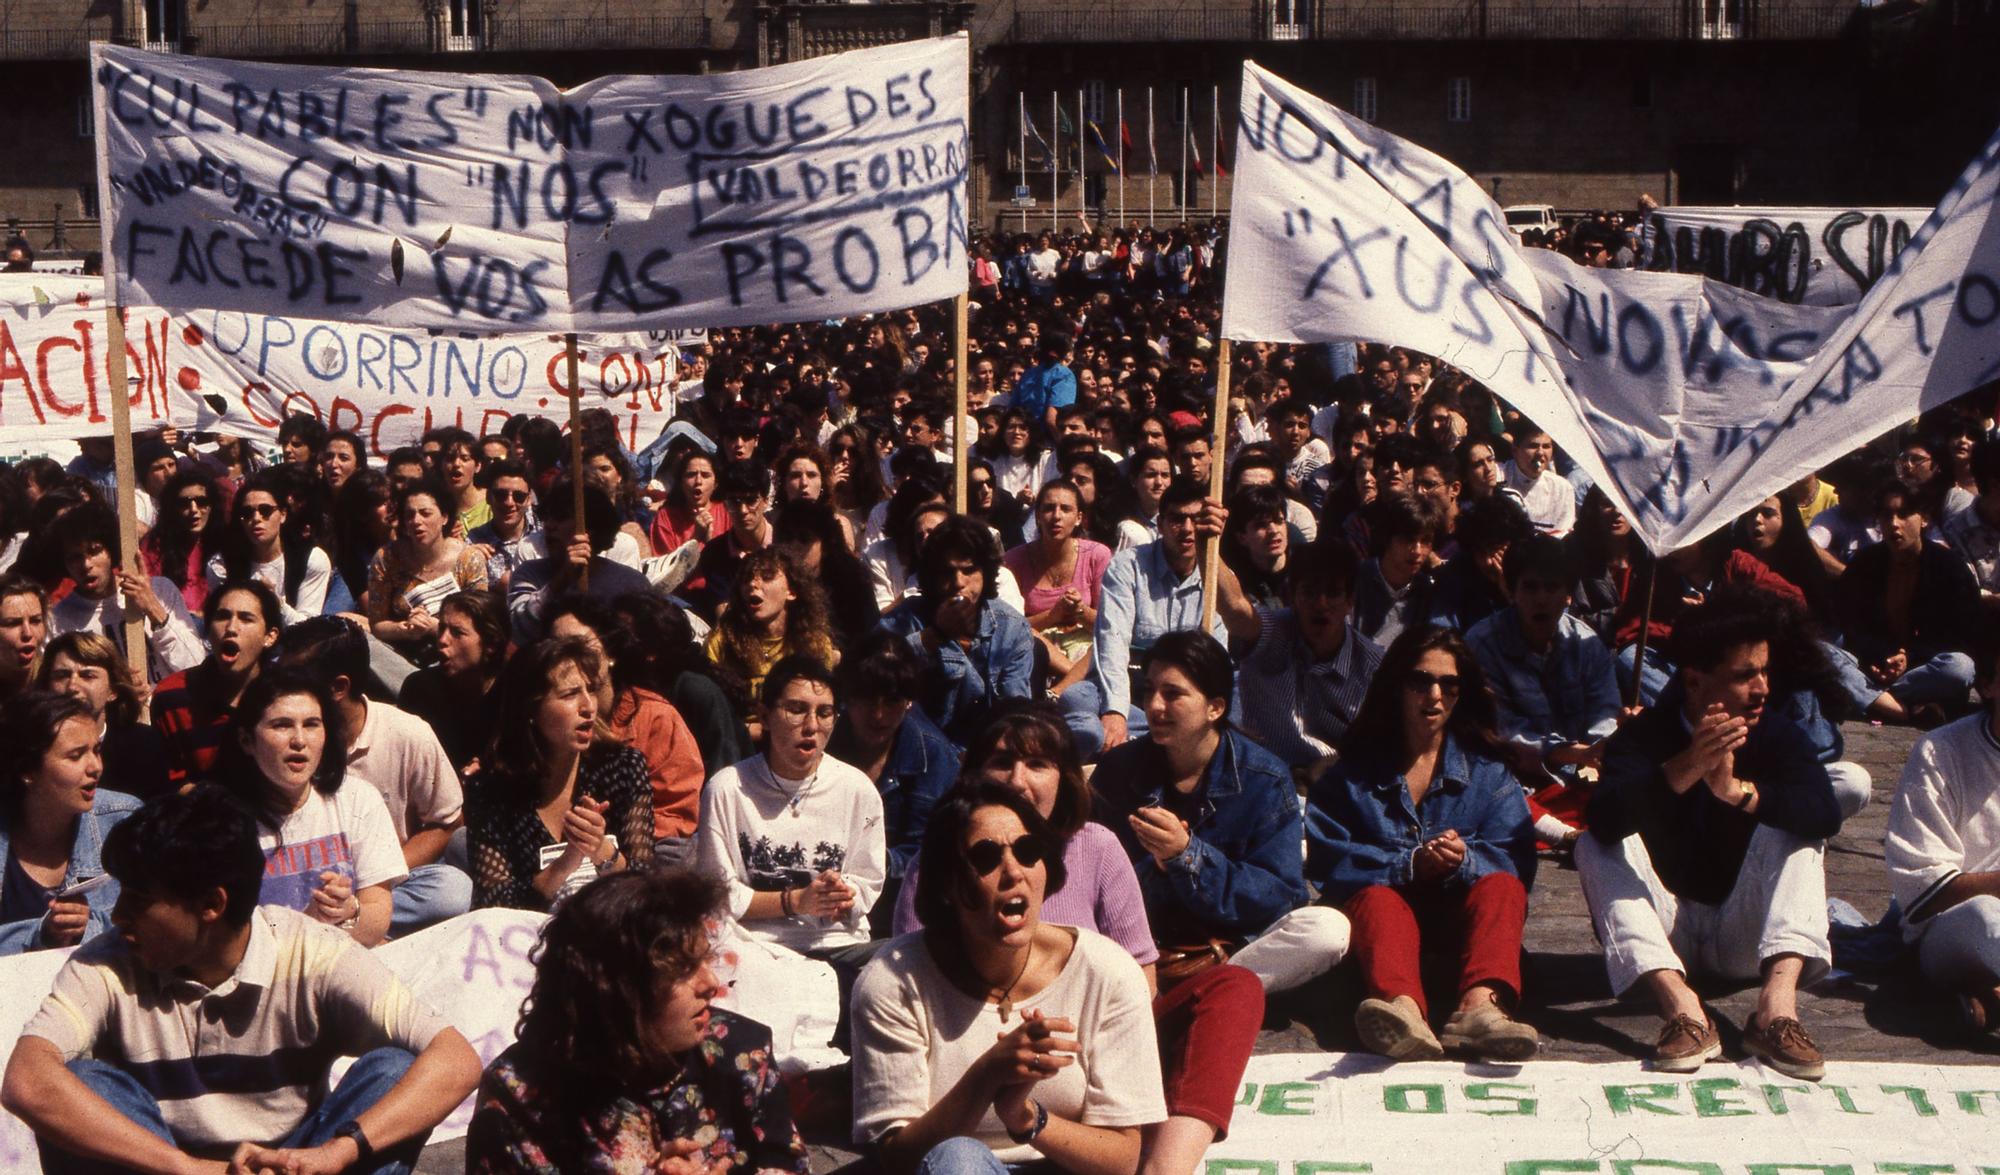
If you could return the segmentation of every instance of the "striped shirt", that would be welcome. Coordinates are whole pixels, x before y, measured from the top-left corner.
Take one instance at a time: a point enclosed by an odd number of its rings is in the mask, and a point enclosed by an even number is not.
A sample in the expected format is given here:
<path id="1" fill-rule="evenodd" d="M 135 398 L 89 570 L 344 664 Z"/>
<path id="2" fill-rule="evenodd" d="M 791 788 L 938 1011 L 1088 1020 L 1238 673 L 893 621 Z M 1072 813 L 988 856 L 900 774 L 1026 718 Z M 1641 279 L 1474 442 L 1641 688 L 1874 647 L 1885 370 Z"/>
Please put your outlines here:
<path id="1" fill-rule="evenodd" d="M 240 1141 L 268 1143 L 283 1139 L 318 1102 L 332 1060 L 391 1045 L 420 1053 L 447 1024 L 435 1011 L 422 1005 L 398 977 L 344 932 L 288 909 L 261 906 L 252 916 L 247 948 L 235 972 L 213 989 L 181 976 L 157 974 L 140 964 L 120 935 L 102 935 L 77 950 L 58 974 L 50 993 L 22 1033 L 50 1041 L 67 1061 L 87 1056 L 118 1066 L 157 1098 L 176 1145 L 195 1154 L 224 1156 Z"/>
<path id="2" fill-rule="evenodd" d="M 1349 625 L 1339 650 L 1329 660 L 1316 660 L 1300 633 L 1294 611 L 1258 609 L 1261 630 L 1255 645 L 1241 657 L 1238 679 L 1243 730 L 1292 767 L 1306 766 L 1335 751 L 1358 711 L 1384 655 L 1384 648 Z"/>

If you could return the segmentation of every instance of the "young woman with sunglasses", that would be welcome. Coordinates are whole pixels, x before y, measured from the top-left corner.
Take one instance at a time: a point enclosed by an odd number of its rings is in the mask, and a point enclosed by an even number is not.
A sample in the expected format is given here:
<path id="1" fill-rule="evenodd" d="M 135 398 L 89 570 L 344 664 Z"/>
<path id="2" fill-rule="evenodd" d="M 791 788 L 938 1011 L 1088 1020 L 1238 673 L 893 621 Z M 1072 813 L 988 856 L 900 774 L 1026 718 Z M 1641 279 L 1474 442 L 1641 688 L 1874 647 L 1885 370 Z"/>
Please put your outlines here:
<path id="1" fill-rule="evenodd" d="M 191 612 L 202 610 L 208 591 L 206 567 L 222 550 L 226 528 L 221 507 L 221 495 L 213 476 L 198 467 L 189 467 L 171 477 L 161 492 L 159 523 L 141 539 L 140 553 L 147 574 L 165 578 L 179 589 Z"/>
<path id="2" fill-rule="evenodd" d="M 1126 949 L 1145 974 L 1162 1045 L 1168 1118 L 1147 1132 L 1142 1169 L 1152 1175 L 1189 1175 L 1216 1136 L 1227 1131 L 1239 1082 L 1258 1035 L 1265 1003 L 1262 985 L 1253 973 L 1233 965 L 1212 966 L 1161 991 L 1155 967 L 1159 957 L 1134 871 L 1114 832 L 1088 819 L 1093 796 L 1060 715 L 1037 705 L 1008 712 L 989 724 L 968 750 L 961 779 L 1009 786 L 1032 804 L 1061 842 L 1059 853 L 1068 877 L 1064 887 L 1044 901 L 1043 920 L 1102 933 Z M 899 896 L 894 928 L 898 935 L 921 929 L 915 900 L 918 870 L 914 868 Z"/>
<path id="3" fill-rule="evenodd" d="M 232 524 L 223 535 L 220 552 L 208 561 L 208 588 L 212 590 L 227 580 L 256 578 L 279 595 L 285 623 L 322 614 L 332 576 L 332 563 L 325 551 L 304 541 L 289 539 L 283 529 L 288 516 L 282 489 L 265 473 L 251 479 L 236 495 L 232 507 Z"/>
<path id="4" fill-rule="evenodd" d="M 1420 625 L 1402 633 L 1386 653 L 1333 767 L 1310 786 L 1307 815 L 1308 872 L 1326 902 L 1342 904 L 1353 925 L 1353 952 L 1368 991 L 1354 1018 L 1363 1047 L 1397 1061 L 1440 1059 L 1448 1049 L 1489 1061 L 1520 1062 L 1536 1055 L 1538 1033 L 1509 1014 L 1519 999 L 1522 931 L 1536 865 L 1535 836 L 1523 790 L 1502 758 L 1494 731 L 1496 711 L 1478 663 L 1455 631 Z M 1459 959 L 1458 1004 L 1440 1033 L 1433 1033 L 1418 962 L 1426 938 Z"/>
<path id="5" fill-rule="evenodd" d="M 854 992 L 854 1139 L 875 1149 L 882 1164 L 897 1175 L 1002 1175 L 1014 1164 L 1046 1161 L 1076 1175 L 1133 1175 L 1140 1167 L 1143 1129 L 1166 1119 L 1153 1017 L 1141 968 L 1118 943 L 1092 931 L 1050 924 L 1041 918 L 1045 900 L 1064 888 L 1068 876 L 1057 839 L 1038 809 L 1011 786 L 977 781 L 961 785 L 933 812 L 922 850 L 915 899 L 925 930 L 889 940 L 857 981 Z"/>
<path id="6" fill-rule="evenodd" d="M 1152 931 L 1163 952 L 1162 970 L 1191 967 L 1204 957 L 1225 954 L 1260 978 L 1267 992 L 1288 991 L 1333 968 L 1345 954 L 1349 936 L 1347 919 L 1335 910 L 1310 904 L 1303 871 L 1301 814 L 1289 766 L 1234 728 L 1227 717 L 1234 689 L 1234 666 L 1226 650 L 1209 634 L 1184 629 L 1161 636 L 1146 657 L 1144 683 L 1135 683 L 1134 702 L 1145 709 L 1147 732 L 1104 753 L 1094 777 L 1096 819 L 1117 833 L 1139 878 Z"/>

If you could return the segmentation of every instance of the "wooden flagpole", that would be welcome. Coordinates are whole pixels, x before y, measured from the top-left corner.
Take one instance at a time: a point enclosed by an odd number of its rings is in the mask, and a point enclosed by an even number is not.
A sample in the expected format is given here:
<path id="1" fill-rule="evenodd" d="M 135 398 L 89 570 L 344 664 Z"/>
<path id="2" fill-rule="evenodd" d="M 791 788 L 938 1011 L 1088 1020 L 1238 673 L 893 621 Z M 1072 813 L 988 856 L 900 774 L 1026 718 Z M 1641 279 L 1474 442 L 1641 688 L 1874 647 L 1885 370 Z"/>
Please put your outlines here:
<path id="1" fill-rule="evenodd" d="M 967 514 L 969 507 L 969 434 L 974 430 L 969 414 L 968 371 L 968 341 L 969 293 L 961 292 L 954 300 L 954 327 L 953 350 L 955 387 L 953 429 L 953 510 L 955 514 Z"/>

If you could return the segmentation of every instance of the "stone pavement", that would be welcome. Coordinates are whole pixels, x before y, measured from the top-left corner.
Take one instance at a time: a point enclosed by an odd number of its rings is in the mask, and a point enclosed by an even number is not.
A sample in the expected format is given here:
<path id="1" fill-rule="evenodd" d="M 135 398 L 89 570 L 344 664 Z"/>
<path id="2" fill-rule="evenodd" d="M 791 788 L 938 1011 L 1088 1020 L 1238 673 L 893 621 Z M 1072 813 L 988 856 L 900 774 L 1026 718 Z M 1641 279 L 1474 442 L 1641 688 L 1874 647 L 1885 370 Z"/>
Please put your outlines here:
<path id="1" fill-rule="evenodd" d="M 1537 877 L 1527 925 L 1523 1015 L 1541 1030 L 1545 1058 L 1581 1061 L 1644 1059 L 1657 1032 L 1658 1020 L 1648 1003 L 1613 1000 L 1575 871 L 1545 859 Z M 1801 1018 L 1830 1059 L 1949 1064 L 2000 1064 L 2000 1047 L 1967 1048 L 1956 1035 L 1955 1003 L 1923 988 L 1907 964 L 1876 977 L 1836 974 L 1801 996 Z M 1828 846 L 1826 861 L 1829 896 L 1844 899 L 1870 920 L 1881 918 L 1891 898 L 1882 863 L 1882 843 L 1890 800 L 1914 734 L 1910 730 L 1848 724 L 1846 756 L 1870 770 L 1875 799 Z M 1339 971 L 1332 980 L 1273 1000 L 1257 1052 L 1346 1051 L 1356 1046 L 1348 1014 L 1359 994 Z M 1702 986 L 1730 1057 L 1741 1056 L 1741 1024 L 1755 1007 L 1755 987 Z M 452 1142 L 428 1148 L 418 1171 L 439 1174 L 462 1170 L 462 1143 Z M 814 1170 L 820 1175 L 851 1162 L 855 1156 L 834 1144 L 814 1146 Z"/>

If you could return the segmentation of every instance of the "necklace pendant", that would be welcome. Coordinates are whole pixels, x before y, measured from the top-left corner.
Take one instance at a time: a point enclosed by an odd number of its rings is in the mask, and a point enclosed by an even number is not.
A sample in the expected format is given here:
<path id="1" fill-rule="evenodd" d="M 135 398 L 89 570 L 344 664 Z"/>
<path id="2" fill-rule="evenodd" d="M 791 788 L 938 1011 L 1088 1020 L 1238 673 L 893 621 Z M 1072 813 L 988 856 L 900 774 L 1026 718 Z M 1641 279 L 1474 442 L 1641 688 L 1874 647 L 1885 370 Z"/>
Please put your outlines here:
<path id="1" fill-rule="evenodd" d="M 998 1005 L 999 1016 L 1003 1023 L 1008 1021 L 1013 1010 L 1013 1004 L 1010 998 L 1003 998 Z"/>

